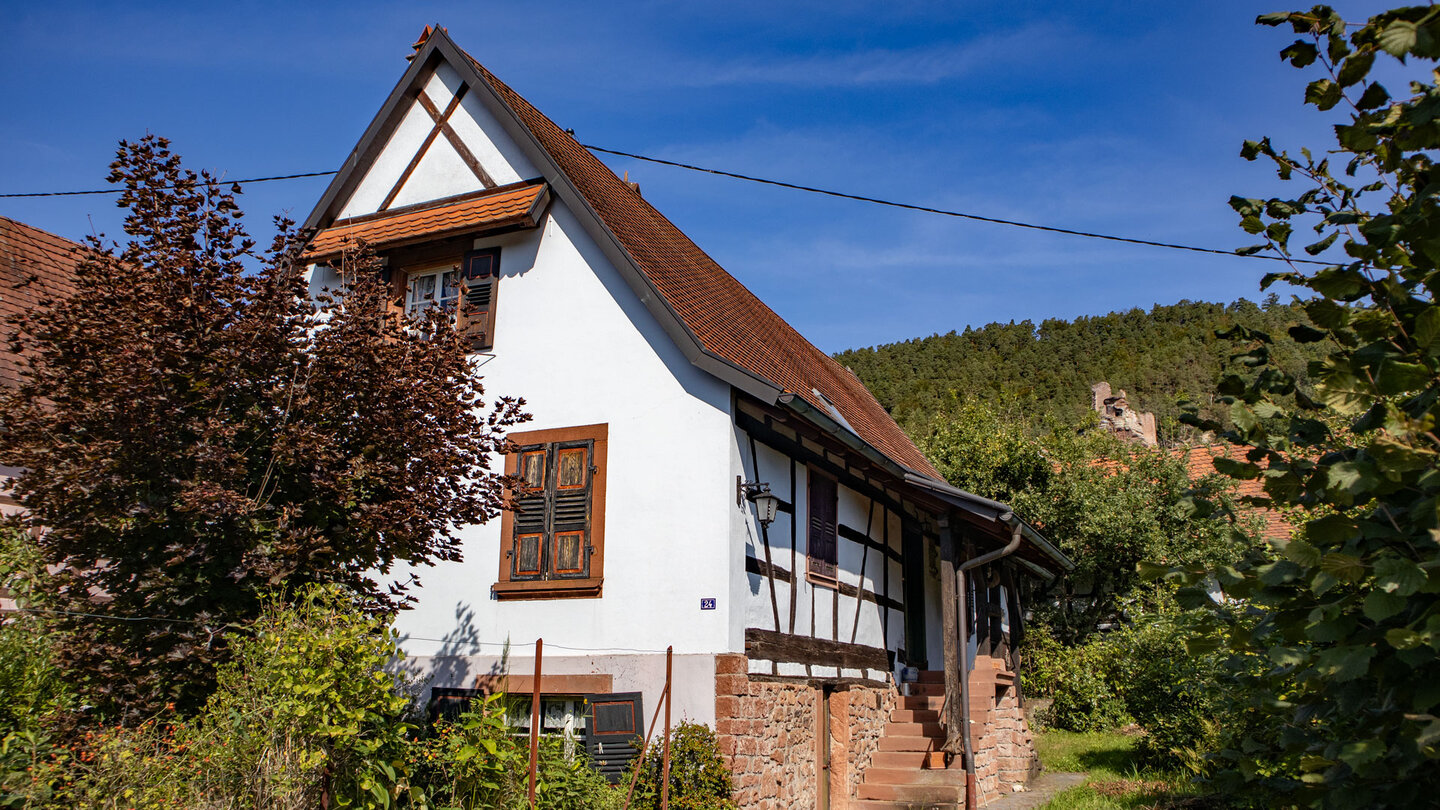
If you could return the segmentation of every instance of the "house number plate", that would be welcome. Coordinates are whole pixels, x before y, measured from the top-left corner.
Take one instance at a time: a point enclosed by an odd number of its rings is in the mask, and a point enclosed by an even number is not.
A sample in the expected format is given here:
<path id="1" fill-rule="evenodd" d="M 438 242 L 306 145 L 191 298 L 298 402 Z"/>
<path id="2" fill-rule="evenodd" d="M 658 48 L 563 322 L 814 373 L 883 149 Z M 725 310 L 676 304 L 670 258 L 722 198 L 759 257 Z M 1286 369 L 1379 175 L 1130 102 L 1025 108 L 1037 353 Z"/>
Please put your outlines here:
<path id="1" fill-rule="evenodd" d="M 716 598 L 700 598 L 700 610 L 716 610 Z"/>

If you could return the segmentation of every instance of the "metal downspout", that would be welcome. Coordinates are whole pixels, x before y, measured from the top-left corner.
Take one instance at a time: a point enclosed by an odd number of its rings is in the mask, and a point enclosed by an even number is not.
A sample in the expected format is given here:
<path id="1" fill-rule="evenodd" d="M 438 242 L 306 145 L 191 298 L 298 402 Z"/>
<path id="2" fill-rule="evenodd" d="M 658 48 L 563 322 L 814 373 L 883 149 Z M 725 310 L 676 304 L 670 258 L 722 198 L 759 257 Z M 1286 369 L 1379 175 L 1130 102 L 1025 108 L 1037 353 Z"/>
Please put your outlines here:
<path id="1" fill-rule="evenodd" d="M 961 680 L 961 725 L 965 778 L 965 797 L 967 810 L 974 810 L 978 807 L 976 791 L 976 772 L 971 725 L 970 688 L 971 658 L 968 650 L 969 636 L 968 597 L 965 572 L 1007 556 L 1017 550 L 1021 542 L 1023 523 L 1011 513 L 1005 513 L 999 520 L 1010 523 L 1013 536 L 1007 545 L 960 564 L 957 569 L 957 590 L 959 602 L 959 621 L 961 636 L 962 675 Z"/>

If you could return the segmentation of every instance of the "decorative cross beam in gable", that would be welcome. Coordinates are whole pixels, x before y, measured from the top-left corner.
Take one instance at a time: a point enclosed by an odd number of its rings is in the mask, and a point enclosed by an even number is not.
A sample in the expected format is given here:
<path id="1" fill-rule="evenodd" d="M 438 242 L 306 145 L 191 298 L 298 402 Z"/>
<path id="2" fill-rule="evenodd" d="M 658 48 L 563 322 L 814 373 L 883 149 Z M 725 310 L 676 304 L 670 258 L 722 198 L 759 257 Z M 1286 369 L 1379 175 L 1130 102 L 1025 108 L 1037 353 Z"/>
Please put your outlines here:
<path id="1" fill-rule="evenodd" d="M 437 137 L 443 135 L 462 160 L 486 189 L 496 188 L 497 184 L 485 170 L 448 121 L 467 93 L 470 85 L 462 83 L 443 111 L 429 97 L 423 88 L 417 93 L 417 102 L 429 114 L 433 123 L 432 128 L 411 160 L 386 196 L 379 209 L 383 211 L 390 207 Z"/>

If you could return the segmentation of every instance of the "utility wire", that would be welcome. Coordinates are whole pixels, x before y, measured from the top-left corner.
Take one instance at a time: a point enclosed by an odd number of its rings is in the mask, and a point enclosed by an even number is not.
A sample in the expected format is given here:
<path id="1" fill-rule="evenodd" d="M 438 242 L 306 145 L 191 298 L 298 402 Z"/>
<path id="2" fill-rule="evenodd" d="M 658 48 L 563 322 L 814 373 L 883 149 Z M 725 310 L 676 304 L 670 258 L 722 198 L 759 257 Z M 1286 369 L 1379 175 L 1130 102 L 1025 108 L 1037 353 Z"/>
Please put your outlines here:
<path id="1" fill-rule="evenodd" d="M 1330 266 L 1330 262 L 1316 260 L 1254 254 L 1241 254 L 1231 251 L 1088 232 L 916 205 L 757 177 L 609 149 L 591 145 L 582 144 L 585 148 L 598 152 L 705 173 L 844 199 L 977 221 L 1089 238 L 1156 247 L 1245 258 L 1251 258 Z"/>
<path id="2" fill-rule="evenodd" d="M 148 622 L 189 624 L 210 626 L 215 623 L 189 619 L 130 615 L 111 615 L 72 611 L 35 608 L 16 608 L 13 612 L 59 616 L 65 616 L 123 622 Z M 530 645 L 523 643 L 436 638 L 400 634 L 396 639 L 401 642 L 412 641 L 422 641 L 469 648 L 481 649 L 485 647 L 509 647 L 513 650 L 522 651 Z M 620 647 L 605 647 L 595 648 L 546 643 L 545 647 L 580 652 L 624 652 L 661 654 L 667 650 Z M 225 622 L 222 629 L 250 631 L 246 627 Z"/>
<path id="3" fill-rule="evenodd" d="M 1089 232 L 923 206 L 758 177 L 631 153 L 588 144 L 581 144 L 591 151 L 704 173 L 843 199 L 988 223 L 1101 240 L 1225 256 L 1327 266 L 1333 263 L 1318 260 L 1256 254 L 1239 254 L 1234 251 Z M 51 192 L 0 193 L 0 198 L 29 198 L 92 195 L 121 193 L 124 189 L 95 189 L 87 190 Z M 244 184 L 335 175 L 333 170 L 235 180 L 217 180 L 207 184 L 231 183 Z M 157 189 L 170 190 L 176 186 L 162 186 Z"/>
<path id="4" fill-rule="evenodd" d="M 209 182 L 198 178 L 193 185 L 217 185 L 229 183 L 239 183 L 243 184 L 334 175 L 338 171 L 333 170 L 254 178 L 239 180 L 229 180 L 217 179 Z M 102 189 L 50 192 L 6 193 L 0 194 L 0 198 L 26 198 L 112 194 L 122 193 L 125 189 Z M 171 185 L 153 187 L 157 190 L 172 190 L 179 187 Z"/>

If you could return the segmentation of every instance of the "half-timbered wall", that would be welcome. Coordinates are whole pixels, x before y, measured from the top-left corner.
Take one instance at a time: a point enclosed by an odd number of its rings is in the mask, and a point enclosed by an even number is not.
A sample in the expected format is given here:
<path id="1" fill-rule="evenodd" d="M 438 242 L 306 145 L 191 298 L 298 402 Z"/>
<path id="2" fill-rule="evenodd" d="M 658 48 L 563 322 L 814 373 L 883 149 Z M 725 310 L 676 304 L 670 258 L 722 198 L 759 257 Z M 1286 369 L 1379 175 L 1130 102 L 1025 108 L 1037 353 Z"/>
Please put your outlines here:
<path id="1" fill-rule="evenodd" d="M 745 575 L 732 590 L 739 606 L 732 615 L 731 638 L 736 650 L 751 648 L 751 673 L 793 677 L 882 679 L 905 661 L 906 634 L 902 530 L 906 520 L 921 522 L 923 514 L 901 511 L 906 507 L 880 488 L 871 489 L 855 481 L 841 480 L 837 486 L 837 571 L 834 583 L 807 573 L 809 476 L 828 474 L 823 465 L 779 448 L 737 425 L 737 473 L 747 481 L 765 482 L 782 503 L 770 527 L 762 527 L 748 502 L 742 508 L 737 533 Z M 910 568 L 925 581 L 924 599 L 913 608 L 927 613 L 927 647 L 939 652 L 938 571 L 928 558 L 914 561 Z M 847 654 L 833 646 L 837 644 L 884 650 L 888 654 L 875 665 L 874 658 L 853 658 L 826 665 L 815 661 Z M 794 645 L 795 638 L 776 638 L 774 634 L 817 641 L 784 658 L 808 660 L 772 660 L 767 654 L 778 645 Z M 934 549 L 933 541 L 925 541 L 921 548 Z"/>

